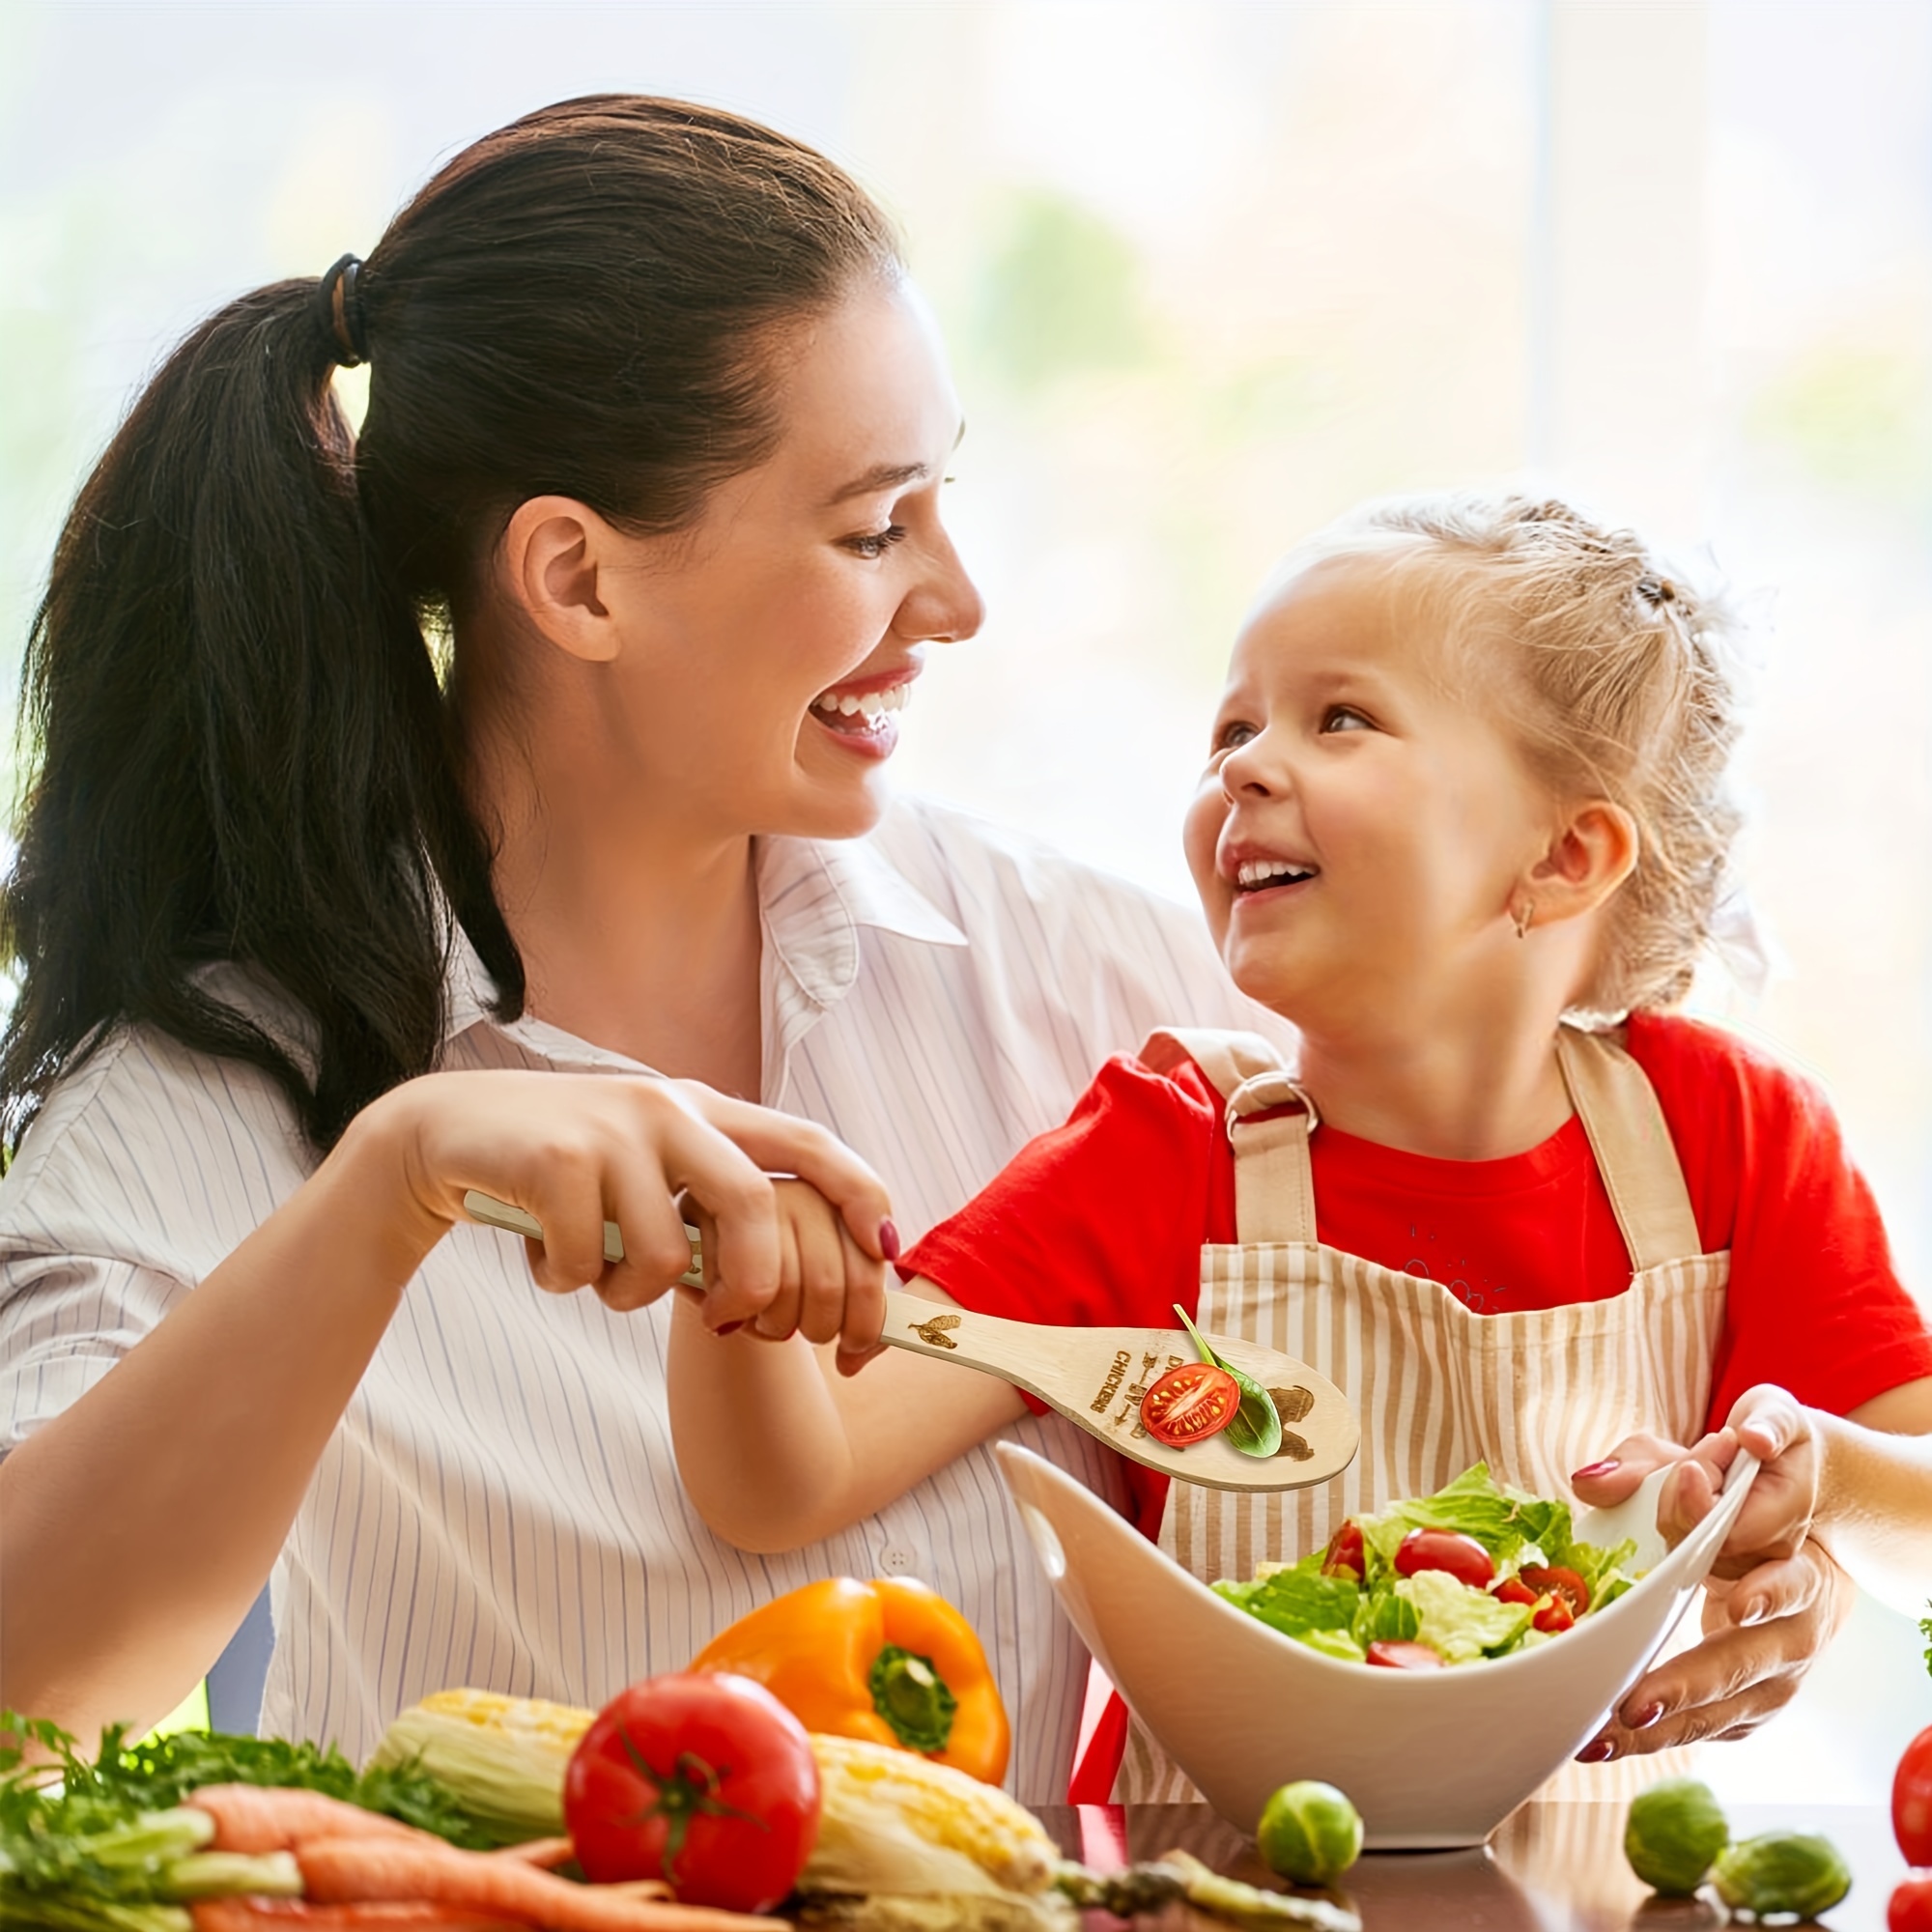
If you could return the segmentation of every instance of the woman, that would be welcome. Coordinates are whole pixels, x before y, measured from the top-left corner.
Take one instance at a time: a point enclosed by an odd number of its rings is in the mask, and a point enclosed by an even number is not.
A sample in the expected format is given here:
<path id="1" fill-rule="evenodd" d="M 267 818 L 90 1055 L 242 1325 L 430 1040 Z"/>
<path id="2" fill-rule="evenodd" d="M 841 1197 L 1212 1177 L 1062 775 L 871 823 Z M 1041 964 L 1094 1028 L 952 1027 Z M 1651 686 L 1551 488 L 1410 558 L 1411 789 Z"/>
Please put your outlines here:
<path id="1" fill-rule="evenodd" d="M 1086 1671 L 980 1454 L 848 1534 L 783 1560 L 749 1560 L 709 1537 L 677 1489 L 664 1409 L 663 1291 L 689 1263 L 671 1196 L 686 1186 L 723 1221 L 714 1326 L 764 1309 L 780 1280 L 766 1169 L 800 1171 L 837 1200 L 875 1261 L 895 1240 L 887 1208 L 916 1236 L 1066 1107 L 1090 1065 L 1180 1008 L 1236 1016 L 1237 1002 L 1181 913 L 935 810 L 885 810 L 880 781 L 925 645 L 972 635 L 981 609 L 940 521 L 959 406 L 883 215 L 811 151 L 722 112 L 610 98 L 540 111 L 459 156 L 401 214 L 366 262 L 255 293 L 215 315 L 163 367 L 82 492 L 60 545 L 29 664 L 41 745 L 8 911 L 25 974 L 3 1062 L 15 1158 L 0 1200 L 4 1702 L 85 1728 L 164 1713 L 216 1655 L 273 1566 L 277 1638 L 263 1726 L 367 1750 L 396 1708 L 459 1682 L 595 1703 L 643 1673 L 677 1666 L 736 1614 L 815 1575 L 913 1570 L 959 1603 L 985 1638 L 1018 1719 L 1017 1788 L 1044 1798 L 1063 1781 Z M 548 1251 L 463 1221 L 472 1185 L 536 1212 Z M 327 389 L 332 366 L 369 359 L 371 404 L 355 449 Z M 1073 1431 L 1030 1425 L 1021 1434 L 1103 1487 L 1114 1477 Z M 604 1218 L 624 1227 L 627 1260 L 603 1264 Z M 423 625 L 449 666 L 440 694 Z"/>
<path id="2" fill-rule="evenodd" d="M 24 977 L 0 1068 L 14 1159 L 0 1196 L 1 1700 L 84 1729 L 157 1717 L 205 1670 L 272 1569 L 277 1643 L 262 1723 L 365 1750 L 394 1709 L 458 1682 L 594 1703 L 633 1677 L 679 1664 L 734 1615 L 814 1575 L 915 1571 L 958 1603 L 984 1637 L 1015 1718 L 1014 1789 L 1037 1801 L 1062 1795 L 1086 1672 L 979 1448 L 844 1534 L 782 1557 L 742 1555 L 709 1536 L 676 1486 L 666 1419 L 664 1291 L 687 1262 L 671 1196 L 688 1186 L 722 1221 L 709 1325 L 789 1326 L 766 1170 L 799 1171 L 838 1203 L 866 1267 L 950 1212 L 1069 1106 L 1094 1065 L 1163 1020 L 1253 1024 L 1187 915 L 931 808 L 884 810 L 880 777 L 925 644 L 972 635 L 980 606 L 946 537 L 939 503 L 958 406 L 882 215 L 821 156 L 724 113 L 614 97 L 544 109 L 460 155 L 400 215 L 366 262 L 255 293 L 215 315 L 164 366 L 85 487 L 63 536 L 28 662 L 36 768 L 7 913 Z M 470 1186 L 528 1208 L 549 1233 L 535 1251 L 462 1219 Z M 1028 1419 L 1012 1432 L 1109 1492 L 1118 1472 L 1062 1424 Z M 355 447 L 327 394 L 332 366 L 368 359 L 372 397 Z M 604 1218 L 624 1227 L 627 1259 L 603 1264 Z"/>

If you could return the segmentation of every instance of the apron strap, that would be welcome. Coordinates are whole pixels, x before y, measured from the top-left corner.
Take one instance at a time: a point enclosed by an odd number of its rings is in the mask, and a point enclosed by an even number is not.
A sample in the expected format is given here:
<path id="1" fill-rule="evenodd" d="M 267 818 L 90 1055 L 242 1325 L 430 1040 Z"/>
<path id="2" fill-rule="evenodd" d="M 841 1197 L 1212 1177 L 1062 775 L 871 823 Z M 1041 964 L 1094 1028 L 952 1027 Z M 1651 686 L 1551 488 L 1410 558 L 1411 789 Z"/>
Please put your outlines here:
<path id="1" fill-rule="evenodd" d="M 1236 1235 L 1240 1244 L 1317 1242 L 1309 1134 L 1320 1121 L 1312 1102 L 1294 1083 L 1278 1050 L 1257 1034 L 1205 1030 L 1163 1030 L 1151 1036 L 1141 1050 L 1140 1059 L 1156 1072 L 1168 1072 L 1183 1057 L 1199 1065 L 1227 1102 L 1226 1122 L 1236 1166 Z M 1294 1113 L 1274 1112 L 1292 1106 Z"/>
<path id="2" fill-rule="evenodd" d="M 1702 1253 L 1701 1238 L 1680 1163 L 1654 1089 L 1639 1065 L 1609 1037 L 1564 1024 L 1557 1034 L 1559 1068 L 1589 1141 L 1635 1272 Z"/>

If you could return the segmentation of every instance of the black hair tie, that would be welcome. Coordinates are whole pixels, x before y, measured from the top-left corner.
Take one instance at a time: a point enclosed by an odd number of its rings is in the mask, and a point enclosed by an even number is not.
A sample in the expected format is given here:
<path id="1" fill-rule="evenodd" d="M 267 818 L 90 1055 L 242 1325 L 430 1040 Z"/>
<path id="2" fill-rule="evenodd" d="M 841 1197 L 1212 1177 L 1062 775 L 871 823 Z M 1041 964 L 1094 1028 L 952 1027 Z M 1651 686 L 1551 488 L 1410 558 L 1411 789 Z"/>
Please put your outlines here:
<path id="1" fill-rule="evenodd" d="M 366 320 L 358 291 L 359 272 L 364 264 L 351 252 L 338 259 L 321 278 L 315 295 L 315 314 L 319 327 L 339 367 L 353 368 L 367 360 Z"/>

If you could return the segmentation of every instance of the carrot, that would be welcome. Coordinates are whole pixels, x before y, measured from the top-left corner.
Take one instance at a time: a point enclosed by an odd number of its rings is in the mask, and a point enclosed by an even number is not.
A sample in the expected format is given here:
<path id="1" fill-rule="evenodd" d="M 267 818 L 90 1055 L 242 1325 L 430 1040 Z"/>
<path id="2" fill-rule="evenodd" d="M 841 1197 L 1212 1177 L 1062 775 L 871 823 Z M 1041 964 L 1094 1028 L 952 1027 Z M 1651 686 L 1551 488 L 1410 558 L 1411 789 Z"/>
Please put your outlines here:
<path id="1" fill-rule="evenodd" d="M 235 1897 L 198 1900 L 188 1907 L 197 1932 L 530 1932 L 529 1921 L 481 1917 L 465 1909 L 423 1902 L 376 1902 L 352 1905 L 315 1905 L 304 1900 Z"/>
<path id="2" fill-rule="evenodd" d="M 494 1856 L 522 1862 L 545 1869 L 553 1869 L 569 1861 L 575 1855 L 573 1842 L 567 1835 L 530 1840 L 498 1848 Z"/>
<path id="3" fill-rule="evenodd" d="M 317 1792 L 297 1788 L 230 1784 L 200 1787 L 185 1802 L 209 1813 L 216 1822 L 215 1849 L 249 1854 L 295 1849 L 307 1840 L 323 1838 L 373 1837 L 440 1845 L 444 1841 L 399 1821 Z"/>
<path id="4" fill-rule="evenodd" d="M 466 1853 L 439 1842 L 426 1846 L 362 1838 L 311 1842 L 295 1847 L 307 1896 L 321 1904 L 407 1899 L 431 1900 L 491 1915 L 530 1920 L 557 1932 L 785 1932 L 782 1921 L 615 1893 L 618 1889 L 574 1884 L 497 1854 Z"/>

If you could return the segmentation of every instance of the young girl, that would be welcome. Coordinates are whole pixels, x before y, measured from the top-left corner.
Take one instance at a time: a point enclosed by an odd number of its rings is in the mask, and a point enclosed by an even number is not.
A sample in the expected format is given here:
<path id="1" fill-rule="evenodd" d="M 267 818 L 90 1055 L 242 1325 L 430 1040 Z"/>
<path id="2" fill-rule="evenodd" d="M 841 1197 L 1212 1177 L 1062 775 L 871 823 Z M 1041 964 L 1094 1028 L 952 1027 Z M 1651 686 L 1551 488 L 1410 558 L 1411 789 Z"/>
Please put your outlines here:
<path id="1" fill-rule="evenodd" d="M 1296 554 L 1239 637 L 1185 842 L 1209 924 L 1238 985 L 1301 1031 L 1293 1076 L 1259 1039 L 1171 1033 L 1106 1065 L 1065 1125 L 1033 1143 L 985 1192 L 916 1246 L 901 1269 L 966 1306 L 1041 1322 L 1166 1324 L 1179 1301 L 1208 1329 L 1256 1338 L 1311 1362 L 1356 1401 L 1364 1429 L 1357 1462 L 1326 1488 L 1244 1499 L 1131 1473 L 1143 1527 L 1204 1578 L 1320 1547 L 1348 1514 L 1435 1488 L 1480 1458 L 1509 1481 L 1548 1494 L 1622 1435 L 1688 1444 L 1750 1383 L 1778 1382 L 1818 1407 L 1896 1430 L 1932 1431 L 1932 1336 L 1894 1275 L 1874 1206 L 1817 1091 L 1730 1036 L 1672 1015 L 1711 926 L 1734 819 L 1721 792 L 1734 703 L 1716 650 L 1719 614 L 1668 576 L 1634 536 L 1598 527 L 1561 503 L 1456 496 L 1372 508 Z M 691 1494 L 722 1534 L 765 1548 L 828 1529 L 1021 1409 L 1010 1388 L 898 1354 L 833 1394 L 799 1353 L 713 1343 L 684 1318 L 672 1425 Z M 1784 1587 L 1764 1629 L 1711 1622 L 1703 1648 L 1640 1683 L 1587 1757 L 1653 1747 L 1756 1722 L 1829 1635 L 1841 1601 L 1834 1568 L 1810 1545 L 1807 1578 Z M 1150 1739 L 1135 1739 L 1121 1790 L 1138 1798 L 1176 1793 Z"/>

